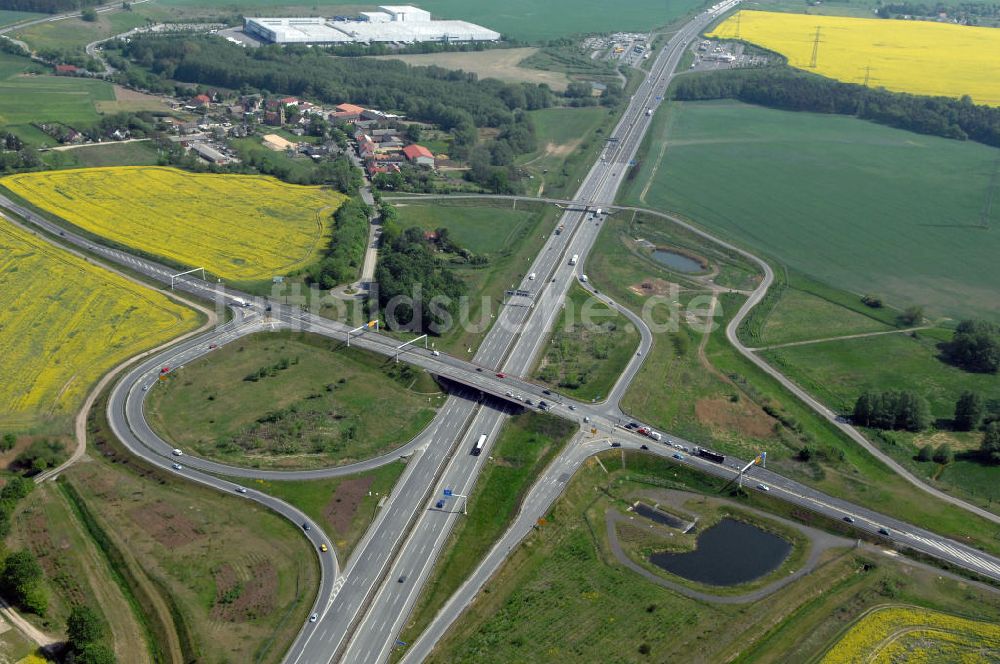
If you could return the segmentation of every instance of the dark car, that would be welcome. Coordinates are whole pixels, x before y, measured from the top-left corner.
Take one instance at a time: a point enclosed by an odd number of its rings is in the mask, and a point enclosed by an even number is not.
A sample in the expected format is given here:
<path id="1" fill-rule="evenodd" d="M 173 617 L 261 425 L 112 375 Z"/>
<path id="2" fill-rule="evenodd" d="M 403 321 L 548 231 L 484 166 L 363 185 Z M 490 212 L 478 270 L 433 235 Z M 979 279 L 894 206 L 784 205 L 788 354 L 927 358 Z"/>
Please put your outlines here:
<path id="1" fill-rule="evenodd" d="M 438 500 L 435 506 L 438 509 L 442 509 L 444 506 L 444 500 Z"/>
<path id="2" fill-rule="evenodd" d="M 621 443 L 617 441 L 615 441 L 611 443 L 611 447 L 621 447 Z"/>
<path id="3" fill-rule="evenodd" d="M 547 395 L 551 395 L 552 394 L 550 390 L 546 389 L 544 389 L 543 392 L 543 394 Z"/>
<path id="4" fill-rule="evenodd" d="M 848 523 L 854 523 L 855 519 L 852 517 L 848 516 L 844 516 L 842 520 Z"/>
<path id="5" fill-rule="evenodd" d="M 884 528 L 879 528 L 878 533 L 882 535 L 887 537 L 890 536 L 890 531 L 887 529 L 883 527 Z"/>
<path id="6" fill-rule="evenodd" d="M 533 405 L 533 403 L 532 399 L 528 398 L 530 399 L 526 399 L 525 402 L 528 405 Z"/>
<path id="7" fill-rule="evenodd" d="M 639 424 L 633 421 L 625 425 L 625 428 L 630 430 L 638 428 Z"/>
<path id="8" fill-rule="evenodd" d="M 642 444 L 640 447 L 641 450 L 648 450 L 649 448 L 646 444 Z"/>
<path id="9" fill-rule="evenodd" d="M 398 582 L 400 583 L 403 583 L 406 579 L 406 575 L 402 575 L 398 578 Z"/>
<path id="10" fill-rule="evenodd" d="M 303 530 L 308 531 L 311 529 L 309 523 L 304 522 L 302 525 Z"/>
<path id="11" fill-rule="evenodd" d="M 542 410 L 546 410 L 548 407 L 547 401 L 542 400 L 540 401 L 539 402 L 538 407 Z"/>

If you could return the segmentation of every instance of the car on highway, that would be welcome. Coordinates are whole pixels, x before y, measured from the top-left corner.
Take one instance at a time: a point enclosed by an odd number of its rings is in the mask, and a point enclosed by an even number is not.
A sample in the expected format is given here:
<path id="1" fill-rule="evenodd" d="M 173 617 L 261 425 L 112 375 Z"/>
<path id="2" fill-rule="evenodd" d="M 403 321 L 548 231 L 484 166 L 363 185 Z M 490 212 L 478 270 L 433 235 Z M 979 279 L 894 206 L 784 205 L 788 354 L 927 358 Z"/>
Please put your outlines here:
<path id="1" fill-rule="evenodd" d="M 674 459 L 681 460 L 685 459 L 683 458 L 685 457 L 681 454 L 679 453 L 675 453 L 672 455 Z"/>
<path id="2" fill-rule="evenodd" d="M 640 425 L 636 422 L 632 421 L 625 425 L 625 428 L 631 430 L 637 429 Z"/>
<path id="3" fill-rule="evenodd" d="M 892 534 L 890 532 L 887 528 L 883 527 L 878 529 L 878 533 L 884 536 L 888 537 Z"/>
<path id="4" fill-rule="evenodd" d="M 547 396 L 552 394 L 550 390 L 548 389 L 543 389 L 543 394 L 547 395 Z"/>
<path id="5" fill-rule="evenodd" d="M 245 487 L 239 486 L 235 488 L 236 493 L 245 494 L 247 493 L 247 489 Z"/>
<path id="6" fill-rule="evenodd" d="M 144 385 L 142 389 L 143 391 L 147 391 L 149 389 L 150 385 Z"/>
<path id="7" fill-rule="evenodd" d="M 313 623 L 317 622 L 318 618 L 318 614 L 317 613 L 313 613 L 309 618 L 309 623 Z"/>
<path id="8" fill-rule="evenodd" d="M 179 457 L 183 455 L 183 451 L 177 448 L 172 449 L 172 455 Z"/>
<path id="9" fill-rule="evenodd" d="M 183 468 L 180 464 L 176 463 L 173 463 L 171 467 L 175 470 L 182 470 Z"/>
<path id="10" fill-rule="evenodd" d="M 644 444 L 643 443 L 640 447 L 641 450 L 647 450 L 649 449 L 648 445 Z"/>
<path id="11" fill-rule="evenodd" d="M 855 523 L 855 519 L 853 517 L 849 516 L 846 516 L 842 517 L 842 520 L 848 523 Z"/>
<path id="12" fill-rule="evenodd" d="M 575 411 L 576 409 L 575 405 L 571 404 L 567 407 L 571 410 Z"/>
<path id="13" fill-rule="evenodd" d="M 534 405 L 534 403 L 532 399 L 528 398 L 526 399 L 525 400 L 525 404 L 528 405 Z"/>
<path id="14" fill-rule="evenodd" d="M 302 527 L 304 531 L 310 531 L 311 527 L 308 522 L 302 522 Z"/>
<path id="15" fill-rule="evenodd" d="M 505 396 L 512 397 L 514 396 L 512 392 L 511 391 L 507 391 Z"/>
<path id="16" fill-rule="evenodd" d="M 437 350 L 433 350 L 432 353 L 433 356 L 440 356 L 440 352 Z"/>
<path id="17" fill-rule="evenodd" d="M 321 543 L 320 548 L 321 552 L 328 552 L 329 548 L 327 544 L 325 543 Z"/>
<path id="18" fill-rule="evenodd" d="M 505 374 L 501 372 L 497 372 L 496 375 L 496 377 L 501 379 L 506 378 L 506 375 Z"/>
<path id="19" fill-rule="evenodd" d="M 218 347 L 217 344 L 213 343 L 208 346 L 209 349 L 215 349 Z"/>
<path id="20" fill-rule="evenodd" d="M 611 441 L 611 447 L 621 447 L 621 443 L 617 441 L 613 441 L 612 443 Z"/>
<path id="21" fill-rule="evenodd" d="M 761 484 L 757 484 L 756 488 L 760 490 L 765 492 L 770 491 L 770 489 L 767 485 L 760 483 Z"/>
<path id="22" fill-rule="evenodd" d="M 406 576 L 405 574 L 398 577 L 398 583 L 402 583 L 406 580 Z"/>

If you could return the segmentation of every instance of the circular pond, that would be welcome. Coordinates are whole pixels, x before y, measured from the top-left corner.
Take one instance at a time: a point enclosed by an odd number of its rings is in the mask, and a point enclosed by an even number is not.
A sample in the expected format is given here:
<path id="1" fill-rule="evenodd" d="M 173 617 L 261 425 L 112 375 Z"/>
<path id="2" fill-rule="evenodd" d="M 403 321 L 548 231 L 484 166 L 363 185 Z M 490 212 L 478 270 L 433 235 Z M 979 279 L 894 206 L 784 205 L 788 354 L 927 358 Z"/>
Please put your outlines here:
<path id="1" fill-rule="evenodd" d="M 705 271 L 706 267 L 703 263 L 687 255 L 673 251 L 657 248 L 651 255 L 654 260 L 674 271 L 685 273 L 697 273 Z"/>

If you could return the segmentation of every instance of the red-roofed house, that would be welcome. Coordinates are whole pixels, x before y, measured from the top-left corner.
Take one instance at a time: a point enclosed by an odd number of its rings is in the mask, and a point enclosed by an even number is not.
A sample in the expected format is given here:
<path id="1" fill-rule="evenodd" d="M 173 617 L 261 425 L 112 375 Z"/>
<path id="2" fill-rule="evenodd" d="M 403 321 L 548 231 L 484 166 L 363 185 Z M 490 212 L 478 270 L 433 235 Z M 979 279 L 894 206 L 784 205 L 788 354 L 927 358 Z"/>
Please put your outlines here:
<path id="1" fill-rule="evenodd" d="M 293 105 L 298 106 L 300 102 L 297 98 L 293 97 L 286 97 L 281 99 L 280 100 L 280 104 L 285 105 Z"/>
<path id="2" fill-rule="evenodd" d="M 58 74 L 74 74 L 78 71 L 78 67 L 68 64 L 55 65 L 55 72 Z"/>
<path id="3" fill-rule="evenodd" d="M 204 108 L 209 106 L 211 102 L 211 98 L 204 94 L 200 94 L 192 98 L 191 103 L 192 106 L 200 108 Z"/>
<path id="4" fill-rule="evenodd" d="M 361 107 L 351 104 L 344 103 L 336 106 L 334 111 L 329 116 L 330 121 L 336 121 L 351 122 L 359 119 L 364 109 Z"/>
<path id="5" fill-rule="evenodd" d="M 426 147 L 416 144 L 412 144 L 404 147 L 403 152 L 408 160 L 420 166 L 427 166 L 433 168 L 435 165 L 434 155 Z"/>

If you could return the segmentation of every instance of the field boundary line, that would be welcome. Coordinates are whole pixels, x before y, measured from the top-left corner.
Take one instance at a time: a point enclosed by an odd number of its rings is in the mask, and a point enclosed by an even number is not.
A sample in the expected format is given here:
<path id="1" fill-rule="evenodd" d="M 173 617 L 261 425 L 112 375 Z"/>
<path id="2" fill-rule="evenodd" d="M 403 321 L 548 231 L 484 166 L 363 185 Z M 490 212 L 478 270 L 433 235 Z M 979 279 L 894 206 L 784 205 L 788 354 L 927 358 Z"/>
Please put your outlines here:
<path id="1" fill-rule="evenodd" d="M 894 334 L 908 333 L 933 328 L 929 324 L 915 327 L 871 332 L 831 337 L 804 340 L 777 344 L 759 347 L 750 347 L 746 348 L 751 352 L 760 352 L 783 348 L 846 340 Z"/>

